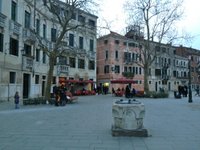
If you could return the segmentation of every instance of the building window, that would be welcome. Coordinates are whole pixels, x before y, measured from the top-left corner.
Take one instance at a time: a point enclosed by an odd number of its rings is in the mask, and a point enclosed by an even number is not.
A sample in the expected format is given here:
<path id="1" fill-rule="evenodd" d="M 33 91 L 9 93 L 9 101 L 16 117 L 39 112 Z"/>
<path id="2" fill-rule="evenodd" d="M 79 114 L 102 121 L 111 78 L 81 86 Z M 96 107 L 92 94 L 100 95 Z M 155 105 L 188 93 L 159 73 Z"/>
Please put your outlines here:
<path id="1" fill-rule="evenodd" d="M 118 51 L 116 49 L 115 54 L 115 59 L 118 59 Z"/>
<path id="2" fill-rule="evenodd" d="M 47 39 L 46 38 L 46 26 L 47 25 L 43 24 L 43 38 Z"/>
<path id="3" fill-rule="evenodd" d="M 139 72 L 140 76 L 142 73 L 142 69 L 143 68 L 139 67 Z"/>
<path id="4" fill-rule="evenodd" d="M 36 61 L 39 62 L 40 60 L 40 49 L 36 49 Z"/>
<path id="5" fill-rule="evenodd" d="M 90 39 L 90 51 L 94 51 L 94 40 Z"/>
<path id="6" fill-rule="evenodd" d="M 89 20 L 88 24 L 93 27 L 95 27 L 95 21 L 90 19 Z"/>
<path id="7" fill-rule="evenodd" d="M 127 72 L 127 67 L 125 65 L 124 69 L 124 72 Z"/>
<path id="8" fill-rule="evenodd" d="M 95 61 L 89 60 L 89 65 L 88 69 L 91 70 L 95 70 Z"/>
<path id="9" fill-rule="evenodd" d="M 108 51 L 106 49 L 105 54 L 105 58 L 108 59 Z"/>
<path id="10" fill-rule="evenodd" d="M 79 37 L 79 47 L 80 49 L 84 49 L 83 37 Z"/>
<path id="11" fill-rule="evenodd" d="M 71 19 L 76 20 L 76 14 L 77 13 L 73 12 L 72 13 Z"/>
<path id="12" fill-rule="evenodd" d="M 45 65 L 46 61 L 46 54 L 47 53 L 43 52 L 43 62 Z"/>
<path id="13" fill-rule="evenodd" d="M 59 64 L 62 65 L 67 65 L 67 57 L 61 56 L 59 58 Z"/>
<path id="14" fill-rule="evenodd" d="M 115 40 L 115 44 L 119 44 L 119 40 Z"/>
<path id="15" fill-rule="evenodd" d="M 137 45 L 134 43 L 128 43 L 128 46 L 131 47 L 135 47 Z"/>
<path id="16" fill-rule="evenodd" d="M 85 17 L 81 15 L 78 16 L 78 21 L 82 23 L 85 23 Z"/>
<path id="17" fill-rule="evenodd" d="M 105 75 L 107 73 L 109 73 L 109 65 L 105 65 L 107 66 L 104 66 L 104 71 Z"/>
<path id="18" fill-rule="evenodd" d="M 135 67 L 135 74 L 138 74 L 138 67 Z"/>
<path id="19" fill-rule="evenodd" d="M 31 46 L 30 45 L 24 44 L 24 49 L 25 55 L 30 57 L 31 55 Z"/>
<path id="20" fill-rule="evenodd" d="M 125 52 L 124 53 L 124 62 L 128 62 L 126 63 L 131 62 L 131 53 Z"/>
<path id="21" fill-rule="evenodd" d="M 76 63 L 75 58 L 70 57 L 69 60 L 69 64 L 71 68 L 75 68 L 76 67 Z"/>
<path id="22" fill-rule="evenodd" d="M 132 53 L 132 61 L 136 61 L 136 57 L 135 59 L 136 56 L 135 53 Z"/>
<path id="23" fill-rule="evenodd" d="M 132 67 L 128 67 L 128 72 L 132 72 Z"/>
<path id="24" fill-rule="evenodd" d="M 40 34 L 40 20 L 38 19 L 36 19 L 36 32 L 39 36 Z"/>
<path id="25" fill-rule="evenodd" d="M 105 46 L 108 42 L 108 40 L 104 40 L 104 41 Z"/>
<path id="26" fill-rule="evenodd" d="M 51 28 L 51 40 L 52 42 L 56 42 L 56 36 L 57 30 L 53 28 Z"/>
<path id="27" fill-rule="evenodd" d="M 31 24 L 31 14 L 29 12 L 25 11 L 25 26 L 24 24 L 25 28 L 30 28 Z"/>
<path id="28" fill-rule="evenodd" d="M 155 76 L 161 76 L 161 69 L 155 69 Z"/>
<path id="29" fill-rule="evenodd" d="M 160 52 L 160 46 L 155 46 L 155 50 L 158 52 Z"/>
<path id="30" fill-rule="evenodd" d="M 85 60 L 83 59 L 78 59 L 78 68 L 83 69 L 85 68 Z"/>
<path id="31" fill-rule="evenodd" d="M 136 71 L 135 67 L 132 67 L 132 71 L 135 75 L 135 69 Z"/>
<path id="32" fill-rule="evenodd" d="M 18 51 L 19 47 L 18 49 L 19 41 L 18 40 L 11 38 L 10 39 L 10 49 L 9 53 L 12 55 L 18 56 Z"/>
<path id="33" fill-rule="evenodd" d="M 120 73 L 120 66 L 119 65 L 115 65 L 115 73 Z"/>
<path id="34" fill-rule="evenodd" d="M 1 32 L 0 35 L 0 52 L 3 52 L 3 46 L 4 40 L 4 36 Z"/>
<path id="35" fill-rule="evenodd" d="M 74 34 L 69 34 L 69 46 L 74 47 Z"/>
<path id="36" fill-rule="evenodd" d="M 165 53 L 166 53 L 166 48 L 164 47 L 162 47 L 162 52 Z"/>
<path id="37" fill-rule="evenodd" d="M 39 75 L 35 75 L 35 84 L 39 84 Z"/>
<path id="38" fill-rule="evenodd" d="M 16 82 L 16 72 L 10 72 L 10 83 L 12 83 L 12 84 Z"/>
<path id="39" fill-rule="evenodd" d="M 11 10 L 11 19 L 14 21 L 16 21 L 17 17 L 17 3 L 14 1 L 12 1 Z"/>

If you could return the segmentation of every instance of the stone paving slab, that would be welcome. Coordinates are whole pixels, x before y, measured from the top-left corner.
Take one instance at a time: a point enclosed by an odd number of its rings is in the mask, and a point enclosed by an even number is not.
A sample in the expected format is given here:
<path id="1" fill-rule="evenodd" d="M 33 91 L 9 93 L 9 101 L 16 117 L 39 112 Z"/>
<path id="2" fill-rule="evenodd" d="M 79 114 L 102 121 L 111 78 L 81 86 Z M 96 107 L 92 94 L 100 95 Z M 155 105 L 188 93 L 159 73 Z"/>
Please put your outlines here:
<path id="1" fill-rule="evenodd" d="M 15 110 L 13 102 L 6 102 L 0 103 L 0 150 L 79 150 L 159 150 L 200 150 L 200 97 L 193 97 L 193 103 L 188 103 L 188 98 L 176 99 L 172 97 L 165 99 L 152 99 L 136 98 L 145 104 L 146 112 L 144 120 L 144 126 L 152 136 L 148 137 L 113 137 L 111 132 L 112 116 L 112 103 L 120 98 L 109 95 L 98 95 L 96 96 L 87 96 L 79 97 L 79 102 L 75 104 L 69 104 L 63 107 L 56 107 L 52 105 L 42 105 L 26 106 L 20 105 L 20 109 Z"/>

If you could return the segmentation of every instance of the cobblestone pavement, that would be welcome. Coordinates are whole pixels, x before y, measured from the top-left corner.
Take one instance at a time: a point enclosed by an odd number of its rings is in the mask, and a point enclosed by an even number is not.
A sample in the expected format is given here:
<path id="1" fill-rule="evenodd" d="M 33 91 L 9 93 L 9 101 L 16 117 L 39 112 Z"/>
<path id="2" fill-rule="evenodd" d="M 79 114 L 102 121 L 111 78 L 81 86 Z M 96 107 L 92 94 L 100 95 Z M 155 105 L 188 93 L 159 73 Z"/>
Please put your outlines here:
<path id="1" fill-rule="evenodd" d="M 20 105 L 20 109 L 14 109 L 13 101 L 0 103 L 0 150 L 200 150 L 200 97 L 193 97 L 193 103 L 188 103 L 188 98 L 176 99 L 172 98 L 162 99 L 154 99 L 136 98 L 145 104 L 146 112 L 144 120 L 144 125 L 151 136 L 145 138 L 139 137 L 113 137 L 111 133 L 112 115 L 112 103 L 119 98 L 108 95 L 99 95 L 95 96 L 83 96 L 78 98 L 78 103 L 68 105 L 61 107 L 56 107 L 52 105 L 42 105 L 26 106 Z"/>

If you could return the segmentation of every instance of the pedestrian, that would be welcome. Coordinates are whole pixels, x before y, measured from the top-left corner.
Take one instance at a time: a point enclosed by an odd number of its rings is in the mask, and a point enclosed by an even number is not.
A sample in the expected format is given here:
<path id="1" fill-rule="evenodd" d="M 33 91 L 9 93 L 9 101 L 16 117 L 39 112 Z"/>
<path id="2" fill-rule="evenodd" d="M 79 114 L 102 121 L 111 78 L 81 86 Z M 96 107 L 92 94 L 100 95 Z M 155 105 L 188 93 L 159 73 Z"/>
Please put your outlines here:
<path id="1" fill-rule="evenodd" d="M 125 96 L 126 98 L 130 98 L 130 89 L 129 85 L 127 85 L 125 91 Z"/>
<path id="2" fill-rule="evenodd" d="M 112 96 L 115 96 L 115 90 L 112 86 Z"/>
<path id="3" fill-rule="evenodd" d="M 15 94 L 14 99 L 15 105 L 15 109 L 18 109 L 19 107 L 19 97 L 20 99 L 19 95 L 18 90 Z"/>

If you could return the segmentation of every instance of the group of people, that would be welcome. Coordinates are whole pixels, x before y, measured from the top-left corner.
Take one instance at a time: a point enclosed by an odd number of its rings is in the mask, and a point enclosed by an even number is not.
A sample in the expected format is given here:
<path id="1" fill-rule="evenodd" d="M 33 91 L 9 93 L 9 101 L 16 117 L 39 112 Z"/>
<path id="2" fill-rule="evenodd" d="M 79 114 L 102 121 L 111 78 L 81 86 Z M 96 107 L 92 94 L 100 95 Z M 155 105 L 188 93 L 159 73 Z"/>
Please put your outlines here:
<path id="1" fill-rule="evenodd" d="M 131 98 L 135 96 L 136 92 L 135 87 L 134 89 L 133 87 L 131 91 L 131 87 L 130 85 L 127 85 L 125 89 L 124 88 L 120 89 L 119 87 L 116 91 L 114 90 L 116 89 L 112 88 L 112 94 L 116 96 L 123 96 L 124 93 L 126 98 Z"/>
<path id="2" fill-rule="evenodd" d="M 135 96 L 136 92 L 136 91 L 133 87 L 131 91 L 131 86 L 129 85 L 127 85 L 125 91 L 125 97 L 127 98 L 131 98 Z"/>
<path id="3" fill-rule="evenodd" d="M 181 98 L 181 96 L 186 97 L 187 97 L 188 93 L 188 88 L 185 84 L 185 86 L 178 86 L 178 92 L 176 91 L 174 91 L 174 94 L 175 98 Z"/>
<path id="4" fill-rule="evenodd" d="M 60 86 L 54 86 L 53 88 L 53 92 L 55 99 L 55 106 L 63 106 L 67 103 L 69 99 L 66 94 L 67 90 L 67 89 L 63 84 Z"/>

